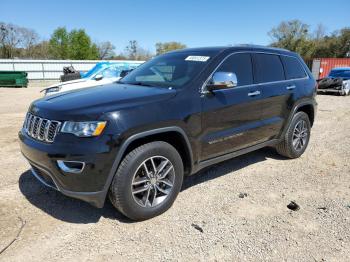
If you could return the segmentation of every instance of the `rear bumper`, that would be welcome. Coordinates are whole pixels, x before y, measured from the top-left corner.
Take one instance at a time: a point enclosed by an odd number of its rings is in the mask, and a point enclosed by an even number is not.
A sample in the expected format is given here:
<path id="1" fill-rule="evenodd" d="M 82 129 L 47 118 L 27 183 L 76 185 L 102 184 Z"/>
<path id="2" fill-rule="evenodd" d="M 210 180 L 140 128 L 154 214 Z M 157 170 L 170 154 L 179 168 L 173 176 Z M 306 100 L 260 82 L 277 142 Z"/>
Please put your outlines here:
<path id="1" fill-rule="evenodd" d="M 111 147 L 111 138 L 102 136 L 97 139 L 86 139 L 72 138 L 69 142 L 65 143 L 58 138 L 51 144 L 41 142 L 33 139 L 20 131 L 19 138 L 21 151 L 32 167 L 32 174 L 42 183 L 61 192 L 62 194 L 88 202 L 93 205 L 100 208 L 104 205 L 105 198 L 109 188 L 108 179 L 114 160 L 116 147 Z M 72 161 L 79 161 L 85 163 L 83 170 L 78 173 L 72 173 L 66 172 L 59 167 L 57 160 Z"/>

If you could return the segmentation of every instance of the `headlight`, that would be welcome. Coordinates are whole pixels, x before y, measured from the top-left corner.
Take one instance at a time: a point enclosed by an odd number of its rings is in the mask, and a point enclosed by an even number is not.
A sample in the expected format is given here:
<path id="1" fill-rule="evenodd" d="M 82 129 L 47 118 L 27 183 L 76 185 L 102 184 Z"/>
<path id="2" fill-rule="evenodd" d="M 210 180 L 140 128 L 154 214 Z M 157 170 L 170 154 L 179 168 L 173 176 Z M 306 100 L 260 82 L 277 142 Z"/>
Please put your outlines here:
<path id="1" fill-rule="evenodd" d="M 99 136 L 103 131 L 105 127 L 107 122 L 105 121 L 95 121 L 83 122 L 79 122 L 66 121 L 63 125 L 61 131 L 61 132 L 66 133 L 70 133 L 75 135 L 79 137 L 84 137 Z"/>

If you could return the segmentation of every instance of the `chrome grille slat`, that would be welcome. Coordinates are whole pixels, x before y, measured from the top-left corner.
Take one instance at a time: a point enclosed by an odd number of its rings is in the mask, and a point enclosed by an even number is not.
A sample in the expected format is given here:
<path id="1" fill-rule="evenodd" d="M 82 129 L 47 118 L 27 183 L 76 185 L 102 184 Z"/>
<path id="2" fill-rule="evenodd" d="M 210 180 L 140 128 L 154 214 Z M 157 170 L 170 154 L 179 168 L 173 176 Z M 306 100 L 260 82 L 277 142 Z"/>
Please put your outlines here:
<path id="1" fill-rule="evenodd" d="M 48 120 L 44 130 L 44 134 L 45 140 L 46 140 L 48 136 L 49 126 L 51 125 L 51 121 L 49 120 Z"/>
<path id="2" fill-rule="evenodd" d="M 42 141 L 43 140 L 45 139 L 45 134 L 44 130 L 47 122 L 49 120 L 45 119 L 42 119 L 41 123 L 38 129 L 38 134 L 37 138 Z"/>
<path id="3" fill-rule="evenodd" d="M 41 123 L 43 119 L 38 117 L 36 117 L 34 126 L 33 130 L 33 134 L 35 138 L 37 138 L 39 133 Z"/>
<path id="4" fill-rule="evenodd" d="M 36 134 L 39 122 L 40 122 L 40 118 L 39 117 L 35 117 L 34 120 L 33 125 L 33 129 L 32 134 L 35 138 L 36 136 Z"/>
<path id="5" fill-rule="evenodd" d="M 29 125 L 28 134 L 31 135 L 32 133 L 34 122 L 34 118 L 35 118 L 32 114 L 29 121 Z"/>
<path id="6" fill-rule="evenodd" d="M 26 126 L 25 129 L 27 133 L 29 129 L 31 115 L 28 113 L 27 112 L 26 121 Z"/>
<path id="7" fill-rule="evenodd" d="M 27 113 L 26 118 L 24 122 L 23 128 L 26 133 L 31 137 L 40 141 L 44 141 L 49 143 L 53 142 L 61 125 L 61 122 L 52 120 L 50 120 L 36 116 L 30 113 Z"/>
<path id="8" fill-rule="evenodd" d="M 27 130 L 28 120 L 28 114 L 27 112 L 23 126 L 24 129 Z"/>
<path id="9" fill-rule="evenodd" d="M 51 123 L 48 129 L 48 133 L 47 140 L 49 142 L 53 142 L 54 139 L 60 126 L 60 122 L 56 121 L 51 121 Z"/>
<path id="10" fill-rule="evenodd" d="M 36 117 L 34 116 L 31 121 L 31 126 L 30 133 L 33 138 L 34 136 L 34 131 L 36 119 Z"/>

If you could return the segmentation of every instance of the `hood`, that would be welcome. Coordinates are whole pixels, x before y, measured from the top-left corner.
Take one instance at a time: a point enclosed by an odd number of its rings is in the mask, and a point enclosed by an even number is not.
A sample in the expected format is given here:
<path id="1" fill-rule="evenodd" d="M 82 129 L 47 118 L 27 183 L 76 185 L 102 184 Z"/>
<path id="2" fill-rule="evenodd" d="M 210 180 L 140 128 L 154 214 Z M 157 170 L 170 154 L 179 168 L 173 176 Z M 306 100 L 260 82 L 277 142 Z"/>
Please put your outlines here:
<path id="1" fill-rule="evenodd" d="M 114 83 L 102 86 L 86 88 L 74 91 L 64 92 L 54 95 L 42 98 L 33 102 L 29 110 L 34 114 L 45 118 L 57 120 L 75 120 L 79 118 L 83 118 L 79 120 L 95 119 L 105 113 L 119 110 L 125 108 L 140 106 L 149 103 L 153 103 L 162 100 L 168 99 L 176 95 L 176 90 L 162 87 L 151 87 L 121 84 Z"/>
<path id="2" fill-rule="evenodd" d="M 87 81 L 89 79 L 87 78 L 79 78 L 81 79 L 72 80 L 64 82 L 61 82 L 57 84 L 51 85 L 48 87 L 43 90 L 45 90 L 49 88 L 60 86 L 62 86 L 72 84 L 83 82 Z"/>

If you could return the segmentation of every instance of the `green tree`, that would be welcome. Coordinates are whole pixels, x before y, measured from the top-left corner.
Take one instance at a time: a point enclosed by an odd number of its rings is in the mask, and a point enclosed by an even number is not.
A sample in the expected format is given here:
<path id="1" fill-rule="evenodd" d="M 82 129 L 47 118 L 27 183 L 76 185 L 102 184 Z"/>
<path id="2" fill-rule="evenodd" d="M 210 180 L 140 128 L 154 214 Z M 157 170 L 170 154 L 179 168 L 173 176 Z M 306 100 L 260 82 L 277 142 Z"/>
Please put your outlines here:
<path id="1" fill-rule="evenodd" d="M 172 41 L 174 42 L 163 42 L 165 43 L 159 42 L 155 44 L 156 48 L 156 53 L 157 55 L 161 54 L 174 50 L 186 48 L 186 45 L 179 42 L 178 42 Z"/>
<path id="2" fill-rule="evenodd" d="M 293 20 L 289 21 L 285 21 L 281 22 L 278 26 L 272 29 L 268 34 L 272 38 L 273 42 L 271 46 L 282 48 L 285 48 L 289 50 L 297 52 L 303 55 L 307 52 L 311 46 L 309 39 L 309 25 L 304 23 L 299 20 Z"/>
<path id="3" fill-rule="evenodd" d="M 92 43 L 91 39 L 90 38 L 83 29 L 78 29 L 80 30 L 72 30 L 69 34 L 69 58 L 72 59 L 80 60 L 87 59 L 92 59 L 90 60 L 98 59 L 99 55 L 99 52 L 97 47 L 96 44 Z"/>
<path id="4" fill-rule="evenodd" d="M 338 47 L 338 37 L 333 34 L 329 36 L 325 36 L 322 38 L 313 40 L 313 51 L 311 56 L 312 58 L 329 57 L 336 57 L 336 55 Z"/>
<path id="5" fill-rule="evenodd" d="M 66 29 L 65 27 L 58 27 L 53 33 L 49 41 L 49 52 L 51 57 L 57 59 L 69 59 L 69 47 L 70 43 L 69 34 Z"/>
<path id="6" fill-rule="evenodd" d="M 318 25 L 313 33 L 310 33 L 310 26 L 298 20 L 291 20 L 282 22 L 268 33 L 273 41 L 270 46 L 284 48 L 298 53 L 305 59 L 312 59 L 318 57 L 336 57 L 340 58 L 345 57 L 350 57 L 350 28 L 344 28 L 327 35 L 324 26 Z"/>
<path id="7" fill-rule="evenodd" d="M 341 29 L 338 37 L 337 46 L 337 50 L 336 57 L 350 57 L 350 27 L 345 28 Z"/>
<path id="8" fill-rule="evenodd" d="M 90 53 L 91 57 L 89 59 L 95 60 L 99 59 L 99 50 L 97 44 L 93 43 L 92 42 Z"/>
<path id="9" fill-rule="evenodd" d="M 49 41 L 49 50 L 51 58 L 60 59 L 75 59 L 80 60 L 89 59 L 93 60 L 98 59 L 99 55 L 99 51 L 96 44 L 93 43 L 90 38 L 83 29 L 75 29 L 69 32 L 67 31 L 65 27 L 60 27 L 55 30 L 51 37 Z"/>

